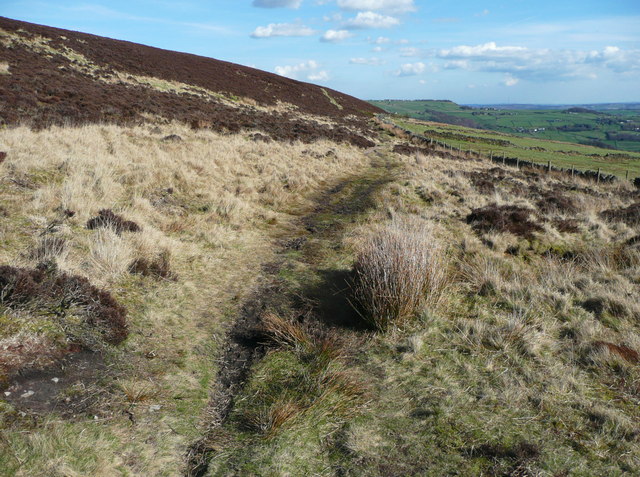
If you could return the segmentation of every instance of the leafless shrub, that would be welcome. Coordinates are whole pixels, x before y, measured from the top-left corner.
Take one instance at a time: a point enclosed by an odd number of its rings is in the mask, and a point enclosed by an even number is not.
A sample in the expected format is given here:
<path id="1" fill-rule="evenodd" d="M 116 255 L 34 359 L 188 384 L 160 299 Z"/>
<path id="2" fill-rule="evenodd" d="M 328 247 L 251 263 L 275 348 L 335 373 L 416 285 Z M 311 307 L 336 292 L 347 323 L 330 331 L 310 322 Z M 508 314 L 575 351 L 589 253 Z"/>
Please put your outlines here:
<path id="1" fill-rule="evenodd" d="M 365 320 L 382 331 L 393 324 L 399 324 L 419 312 L 423 306 L 436 304 L 440 297 L 446 281 L 446 275 L 443 259 L 443 248 L 434 236 L 431 228 L 415 221 L 395 220 L 389 225 L 382 227 L 373 234 L 365 238 L 362 244 L 354 266 L 354 280 L 352 286 L 354 304 Z"/>

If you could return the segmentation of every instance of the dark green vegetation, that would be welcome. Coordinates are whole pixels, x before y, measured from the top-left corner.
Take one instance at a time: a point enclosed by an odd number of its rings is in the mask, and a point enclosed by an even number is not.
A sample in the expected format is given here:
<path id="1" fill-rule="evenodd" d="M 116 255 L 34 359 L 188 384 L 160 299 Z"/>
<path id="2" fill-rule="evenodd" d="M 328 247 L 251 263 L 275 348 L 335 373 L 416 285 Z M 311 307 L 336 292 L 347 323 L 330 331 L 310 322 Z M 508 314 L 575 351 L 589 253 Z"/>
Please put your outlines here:
<path id="1" fill-rule="evenodd" d="M 381 100 L 370 102 L 388 112 L 423 120 L 496 131 L 524 137 L 553 140 L 627 151 L 640 152 L 640 108 L 637 104 L 632 108 L 626 109 L 626 105 L 606 105 L 585 107 L 567 106 L 560 109 L 552 109 L 541 107 L 537 109 L 512 109 L 496 106 L 462 106 L 449 101 L 420 101 Z"/>
<path id="2" fill-rule="evenodd" d="M 446 144 L 463 152 L 471 150 L 484 156 L 498 158 L 504 156 L 544 164 L 551 162 L 553 166 L 568 169 L 574 167 L 579 170 L 600 170 L 606 174 L 614 174 L 621 178 L 633 179 L 640 176 L 640 153 L 616 151 L 591 146 L 552 141 L 529 137 L 516 136 L 504 133 L 434 122 L 430 122 L 400 117 L 391 117 L 392 121 L 402 128 Z"/>

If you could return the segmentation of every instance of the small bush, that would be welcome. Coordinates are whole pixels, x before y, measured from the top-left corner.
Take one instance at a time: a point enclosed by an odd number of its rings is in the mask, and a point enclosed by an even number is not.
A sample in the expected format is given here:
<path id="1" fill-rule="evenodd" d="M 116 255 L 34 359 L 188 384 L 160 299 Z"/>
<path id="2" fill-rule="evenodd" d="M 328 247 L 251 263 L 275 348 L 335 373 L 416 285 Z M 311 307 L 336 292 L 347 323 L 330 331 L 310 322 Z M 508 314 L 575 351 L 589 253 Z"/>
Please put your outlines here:
<path id="1" fill-rule="evenodd" d="M 0 265 L 0 304 L 12 308 L 26 308 L 45 315 L 52 315 L 62 318 L 68 314 L 74 313 L 82 317 L 85 324 L 97 329 L 104 340 L 112 344 L 118 344 L 127 337 L 126 309 L 115 300 L 109 292 L 95 288 L 86 278 L 57 272 L 55 265 L 48 263 L 33 269 L 26 269 Z"/>
<path id="2" fill-rule="evenodd" d="M 395 221 L 366 238 L 362 244 L 354 266 L 354 277 L 352 287 L 354 304 L 364 319 L 381 331 L 392 325 L 400 324 L 420 311 L 423 306 L 436 303 L 440 297 L 445 283 L 446 275 L 443 262 L 443 250 L 429 227 L 412 222 Z"/>
<path id="3" fill-rule="evenodd" d="M 127 220 L 116 214 L 111 209 L 103 209 L 99 211 L 98 216 L 90 219 L 87 223 L 87 228 L 91 230 L 102 228 L 112 228 L 116 233 L 120 234 L 125 231 L 132 232 L 139 232 L 141 229 L 137 223 Z"/>

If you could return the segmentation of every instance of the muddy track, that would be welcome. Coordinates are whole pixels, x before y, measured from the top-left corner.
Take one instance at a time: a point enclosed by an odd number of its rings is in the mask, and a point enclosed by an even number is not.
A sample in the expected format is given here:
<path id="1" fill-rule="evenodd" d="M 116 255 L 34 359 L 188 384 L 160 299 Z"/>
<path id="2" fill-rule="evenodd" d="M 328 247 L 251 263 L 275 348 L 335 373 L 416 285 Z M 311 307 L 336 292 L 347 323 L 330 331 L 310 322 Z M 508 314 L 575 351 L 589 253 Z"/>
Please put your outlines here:
<path id="1" fill-rule="evenodd" d="M 298 260 L 315 269 L 321 249 L 338 247 L 345 227 L 374 206 L 374 193 L 392 179 L 393 165 L 381 159 L 381 155 L 377 152 L 371 168 L 361 175 L 348 177 L 340 181 L 327 191 L 317 196 L 312 212 L 294 222 L 290 239 L 277 241 L 278 258 L 275 262 L 264 265 L 265 277 L 243 306 L 227 335 L 225 346 L 220 359 L 219 370 L 205 418 L 207 424 L 203 437 L 191 445 L 187 454 L 186 477 L 201 477 L 207 474 L 209 462 L 217 450 L 210 444 L 216 432 L 226 421 L 234 407 L 234 399 L 247 381 L 253 365 L 265 355 L 265 340 L 261 328 L 261 319 L 266 311 L 300 310 L 309 303 L 314 303 L 314 327 L 353 327 L 355 314 L 349 311 L 345 289 L 348 278 L 344 274 L 315 270 L 322 278 L 323 284 L 304 290 L 303 297 L 295 296 L 278 274 L 282 269 L 291 265 L 291 259 L 285 255 L 293 249 L 303 252 Z"/>

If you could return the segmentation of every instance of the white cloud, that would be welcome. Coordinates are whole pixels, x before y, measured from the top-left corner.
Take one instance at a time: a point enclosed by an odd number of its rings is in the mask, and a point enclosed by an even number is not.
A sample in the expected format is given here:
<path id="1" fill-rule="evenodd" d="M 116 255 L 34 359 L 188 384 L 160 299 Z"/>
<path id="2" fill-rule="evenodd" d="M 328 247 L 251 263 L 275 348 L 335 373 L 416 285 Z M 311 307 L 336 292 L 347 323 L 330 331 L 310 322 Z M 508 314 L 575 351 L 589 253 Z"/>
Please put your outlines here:
<path id="1" fill-rule="evenodd" d="M 494 42 L 490 42 L 485 44 L 474 46 L 458 46 L 451 49 L 444 49 L 440 51 L 439 56 L 443 58 L 468 58 L 472 57 L 477 58 L 487 58 L 514 57 L 528 50 L 524 47 L 514 47 L 512 46 L 500 47 Z"/>
<path id="2" fill-rule="evenodd" d="M 503 84 L 508 87 L 510 87 L 514 86 L 519 83 L 519 79 L 515 78 L 514 77 L 510 75 L 506 75 L 503 81 Z"/>
<path id="3" fill-rule="evenodd" d="M 416 57 L 421 55 L 421 50 L 417 48 L 413 47 L 404 47 L 399 49 L 400 51 L 400 56 L 405 57 Z"/>
<path id="4" fill-rule="evenodd" d="M 314 60 L 310 60 L 294 65 L 276 66 L 274 70 L 277 74 L 294 79 L 298 79 L 303 77 L 310 81 L 326 81 L 330 78 L 328 72 L 324 70 L 320 70 L 320 64 Z"/>
<path id="5" fill-rule="evenodd" d="M 325 42 L 337 43 L 353 36 L 354 35 L 347 30 L 327 30 L 320 39 L 320 41 Z"/>
<path id="6" fill-rule="evenodd" d="M 490 10 L 486 9 L 483 10 L 483 11 L 474 15 L 474 16 L 479 17 L 481 17 L 486 16 L 490 14 Z"/>
<path id="7" fill-rule="evenodd" d="M 354 11 L 361 10 L 366 10 L 370 11 L 377 10 L 381 10 L 393 13 L 403 13 L 417 11 L 413 0 L 338 0 L 337 4 L 341 9 Z"/>
<path id="8" fill-rule="evenodd" d="M 465 60 L 452 60 L 454 61 L 449 61 L 444 64 L 444 68 L 447 69 L 470 69 L 469 66 L 469 61 Z"/>
<path id="9" fill-rule="evenodd" d="M 362 57 L 358 57 L 356 58 L 351 58 L 349 61 L 350 64 L 365 65 L 374 66 L 378 66 L 382 65 L 386 63 L 385 61 L 375 57 L 367 58 Z"/>
<path id="10" fill-rule="evenodd" d="M 631 74 L 640 72 L 640 50 L 626 50 L 613 46 L 591 51 L 569 50 L 535 49 L 518 46 L 499 46 L 494 42 L 472 46 L 463 45 L 435 52 L 436 57 L 447 60 L 444 67 L 448 69 L 462 69 L 470 71 L 497 72 L 507 74 L 505 82 L 509 87 L 515 85 L 514 81 L 525 80 L 550 81 L 572 78 L 592 78 L 598 69 L 605 69 L 618 73 Z"/>
<path id="11" fill-rule="evenodd" d="M 301 4 L 303 0 L 253 0 L 252 4 L 254 7 L 269 8 L 292 8 L 297 9 Z"/>
<path id="12" fill-rule="evenodd" d="M 316 31 L 308 27 L 301 24 L 291 23 L 271 23 L 270 25 L 257 27 L 251 35 L 251 37 L 256 38 L 284 37 L 309 36 L 315 34 Z"/>
<path id="13" fill-rule="evenodd" d="M 406 76 L 412 76 L 417 75 L 423 73 L 426 69 L 426 65 L 420 61 L 416 63 L 408 63 L 400 65 L 400 69 L 395 72 L 395 75 L 403 77 Z"/>
<path id="14" fill-rule="evenodd" d="M 389 43 L 391 41 L 390 38 L 380 36 L 375 39 L 376 40 L 371 40 L 371 43 L 378 45 Z"/>
<path id="15" fill-rule="evenodd" d="M 336 13 L 329 15 L 324 15 L 322 19 L 326 22 L 338 22 L 343 20 L 343 17 L 341 13 Z"/>
<path id="16" fill-rule="evenodd" d="M 359 12 L 356 17 L 346 21 L 344 25 L 346 28 L 353 29 L 380 28 L 388 28 L 399 25 L 400 21 L 396 17 L 382 15 L 378 13 L 369 11 L 365 12 Z"/>
<path id="17" fill-rule="evenodd" d="M 323 70 L 324 71 L 319 71 L 315 73 L 312 73 L 307 76 L 307 79 L 311 81 L 326 81 L 330 78 L 327 72 Z"/>
<path id="18" fill-rule="evenodd" d="M 372 52 L 380 52 L 384 51 L 384 48 L 379 46 L 377 46 L 372 48 Z"/>

